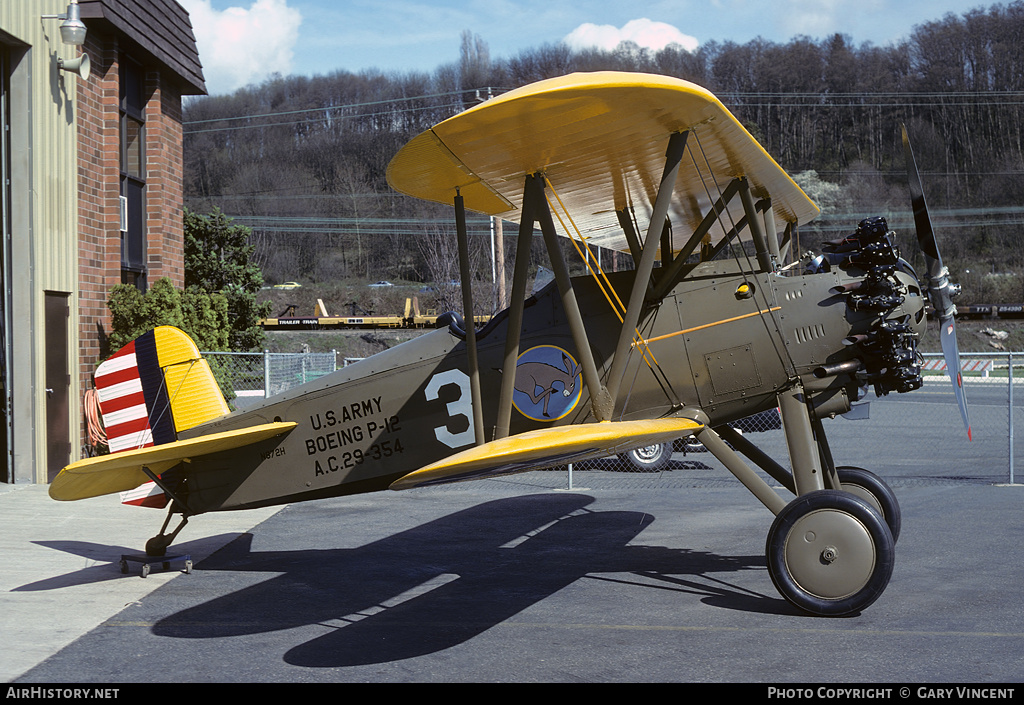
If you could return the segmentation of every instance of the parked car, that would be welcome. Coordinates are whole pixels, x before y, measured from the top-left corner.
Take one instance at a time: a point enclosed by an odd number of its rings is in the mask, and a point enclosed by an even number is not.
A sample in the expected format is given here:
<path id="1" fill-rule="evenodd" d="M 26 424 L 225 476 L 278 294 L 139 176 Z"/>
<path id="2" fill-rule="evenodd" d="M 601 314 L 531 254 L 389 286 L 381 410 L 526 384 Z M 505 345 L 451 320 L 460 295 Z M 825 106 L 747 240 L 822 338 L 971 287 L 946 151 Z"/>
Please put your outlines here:
<path id="1" fill-rule="evenodd" d="M 618 455 L 619 459 L 638 471 L 655 472 L 664 468 L 670 462 L 673 452 L 703 452 L 707 449 L 692 435 L 667 443 L 657 444 L 635 449 Z M 773 408 L 732 422 L 728 424 L 741 433 L 766 431 L 781 428 L 781 416 L 778 408 Z"/>
<path id="2" fill-rule="evenodd" d="M 393 285 L 391 282 L 383 280 L 373 283 L 368 286 L 372 288 L 387 287 L 392 287 Z"/>
<path id="3" fill-rule="evenodd" d="M 302 285 L 296 282 L 285 282 L 280 284 L 274 285 L 273 289 L 286 290 L 291 290 L 301 288 Z"/>

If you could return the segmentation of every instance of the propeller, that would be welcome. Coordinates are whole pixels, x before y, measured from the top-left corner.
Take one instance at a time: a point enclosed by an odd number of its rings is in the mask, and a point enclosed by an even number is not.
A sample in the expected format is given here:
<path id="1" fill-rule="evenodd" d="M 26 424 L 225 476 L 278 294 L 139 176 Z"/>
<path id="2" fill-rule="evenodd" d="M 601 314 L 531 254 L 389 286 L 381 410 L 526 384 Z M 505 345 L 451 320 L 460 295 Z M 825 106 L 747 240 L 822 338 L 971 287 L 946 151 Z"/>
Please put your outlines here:
<path id="1" fill-rule="evenodd" d="M 905 125 L 902 125 L 902 132 L 913 211 L 919 247 L 925 256 L 927 271 L 925 286 L 930 301 L 940 322 L 940 339 L 948 374 L 952 383 L 963 422 L 967 431 L 968 439 L 972 440 L 971 428 L 963 385 L 955 324 L 956 309 L 951 299 L 960 293 L 961 285 L 950 283 L 948 269 L 943 265 L 932 226 L 929 217 L 922 185 Z"/>

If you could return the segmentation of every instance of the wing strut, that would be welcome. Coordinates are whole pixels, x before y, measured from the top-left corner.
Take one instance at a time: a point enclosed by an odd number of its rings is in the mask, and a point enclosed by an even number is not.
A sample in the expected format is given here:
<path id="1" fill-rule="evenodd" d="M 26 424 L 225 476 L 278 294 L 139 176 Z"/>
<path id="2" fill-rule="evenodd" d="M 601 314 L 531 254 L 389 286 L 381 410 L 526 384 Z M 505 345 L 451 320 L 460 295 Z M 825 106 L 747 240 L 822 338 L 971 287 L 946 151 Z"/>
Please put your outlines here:
<path id="1" fill-rule="evenodd" d="M 775 221 L 774 210 L 770 199 L 765 199 L 757 203 L 757 208 L 763 212 L 763 222 L 770 254 L 776 271 L 782 262 L 779 240 Z"/>
<path id="2" fill-rule="evenodd" d="M 537 200 L 536 213 L 539 220 L 565 313 L 569 324 L 571 334 L 579 356 L 584 381 L 590 393 L 592 413 L 598 421 L 611 421 L 615 396 L 610 396 L 605 386 L 601 384 L 593 354 L 565 260 L 558 243 L 558 238 L 544 194 L 544 179 L 539 176 L 527 185 L 528 197 Z"/>
<path id="3" fill-rule="evenodd" d="M 474 417 L 475 439 L 476 446 L 485 443 L 484 433 L 478 355 L 475 326 L 475 312 L 473 306 L 471 279 L 469 263 L 468 244 L 464 199 L 457 188 L 454 202 L 456 215 L 456 225 L 460 266 L 460 276 L 467 338 L 468 360 L 470 371 L 470 379 L 472 412 Z"/>
<path id="4" fill-rule="evenodd" d="M 757 211 L 749 185 L 748 179 L 741 179 L 739 192 L 752 237 L 754 241 L 756 257 L 761 271 L 768 273 L 776 271 L 777 265 L 768 243 L 762 219 L 758 218 Z"/>
<path id="5" fill-rule="evenodd" d="M 650 282 L 661 233 L 665 224 L 689 131 L 673 133 L 670 138 L 666 156 L 666 162 L 641 256 L 636 268 L 636 274 L 616 348 L 609 377 L 608 395 L 611 400 L 615 400 L 623 376 L 639 319 L 646 297 L 647 288 Z"/>
<path id="6" fill-rule="evenodd" d="M 797 230 L 797 226 L 790 221 L 786 226 L 780 246 L 780 264 L 786 261 L 789 257 L 790 250 L 796 238 Z M 799 255 L 798 248 L 794 248 L 794 261 Z"/>
<path id="7" fill-rule="evenodd" d="M 637 235 L 628 208 L 624 208 L 616 212 L 617 218 L 626 238 L 629 249 L 634 262 L 638 262 L 640 258 L 641 250 L 638 236 Z"/>
<path id="8" fill-rule="evenodd" d="M 557 236 L 544 193 L 544 176 L 539 174 L 527 176 L 524 188 L 523 213 L 520 223 L 509 315 L 498 417 L 494 439 L 500 439 L 509 436 L 515 373 L 522 322 L 530 244 L 534 225 L 539 224 L 545 239 L 554 273 L 577 352 L 585 384 L 590 391 L 592 411 L 598 421 L 610 421 L 613 404 L 599 378 L 595 361 L 565 262 L 557 243 Z"/>
<path id="9" fill-rule="evenodd" d="M 696 229 L 688 241 L 675 257 L 670 266 L 660 274 L 653 297 L 657 300 L 664 297 L 675 285 L 684 269 L 690 255 L 697 247 L 712 227 L 726 211 L 728 204 L 738 191 L 740 179 L 733 179 L 726 187 Z M 730 234 L 722 239 L 723 243 L 728 241 Z"/>
<path id="10" fill-rule="evenodd" d="M 538 204 L 524 195 L 522 213 L 519 226 L 513 276 L 513 282 L 509 305 L 508 332 L 506 336 L 498 410 L 494 439 L 500 439 L 509 436 L 516 367 L 519 351 L 524 308 L 525 304 L 529 257 L 533 236 L 533 231 Z M 530 183 L 538 178 L 528 174 L 526 181 L 526 196 L 530 190 Z"/>
<path id="11" fill-rule="evenodd" d="M 539 174 L 528 175 L 525 182 L 514 272 L 497 420 L 494 438 L 501 439 L 509 435 L 516 363 L 518 358 L 525 297 L 529 249 L 534 225 L 539 224 L 541 228 L 578 355 L 585 383 L 590 391 L 592 412 L 597 421 L 611 421 L 614 405 L 651 279 L 653 268 L 668 214 L 674 187 L 689 132 L 681 132 L 670 135 L 665 166 L 648 231 L 637 265 L 636 275 L 617 344 L 607 387 L 601 383 L 596 364 L 565 262 L 557 243 L 557 236 L 544 193 L 544 176 Z"/>

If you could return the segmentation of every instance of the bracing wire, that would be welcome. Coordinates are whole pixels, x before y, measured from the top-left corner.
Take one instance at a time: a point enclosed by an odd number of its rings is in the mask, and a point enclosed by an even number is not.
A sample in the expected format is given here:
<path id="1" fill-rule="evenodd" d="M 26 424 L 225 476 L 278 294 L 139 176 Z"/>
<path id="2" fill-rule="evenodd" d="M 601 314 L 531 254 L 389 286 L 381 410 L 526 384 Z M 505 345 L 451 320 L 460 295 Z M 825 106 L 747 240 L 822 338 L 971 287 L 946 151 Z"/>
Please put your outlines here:
<path id="1" fill-rule="evenodd" d="M 162 405 L 161 408 L 152 410 L 149 414 L 147 420 L 150 430 L 161 422 L 168 411 L 170 411 L 173 403 L 188 377 L 194 365 L 198 363 L 200 359 L 193 359 L 174 364 L 178 365 L 187 364 L 189 368 L 182 377 L 177 387 L 172 394 L 169 395 L 167 403 Z M 161 382 L 157 392 L 158 398 L 160 392 L 164 390 L 166 385 L 166 368 L 162 368 L 164 372 L 161 376 Z M 145 444 L 143 437 L 144 431 L 140 431 L 138 437 L 135 449 L 141 449 Z"/>
<path id="2" fill-rule="evenodd" d="M 546 184 L 557 201 L 561 209 L 572 228 L 567 227 L 561 215 L 549 198 L 545 195 L 551 210 L 567 235 L 614 312 L 621 324 L 626 308 L 603 270 L 598 263 L 587 242 L 550 181 L 545 177 Z M 668 377 L 655 357 L 653 352 L 645 342 L 645 337 L 639 329 L 635 329 L 633 349 L 640 347 L 644 361 L 651 370 L 655 379 L 669 400 L 675 397 L 674 391 Z M 586 251 L 586 256 L 576 241 L 577 236 Z M 612 292 L 610 297 L 606 288 Z M 590 266 L 592 260 L 595 266 Z M 648 325 L 654 325 L 652 320 Z M 611 301 L 614 296 L 615 302 Z"/>
<path id="3" fill-rule="evenodd" d="M 697 130 L 692 130 L 692 135 L 695 139 L 702 157 L 719 198 L 722 198 L 723 190 L 716 177 L 705 152 Z M 764 315 L 759 315 L 779 359 L 784 362 L 788 361 L 789 369 L 795 371 L 795 364 L 789 352 L 788 348 L 784 348 L 784 354 L 780 352 L 776 338 L 772 334 Z M 766 292 L 755 286 L 753 289 L 756 296 L 761 296 L 763 305 L 761 312 L 770 315 L 777 329 L 781 329 L 780 323 L 776 316 L 777 308 L 773 308 Z M 728 246 L 734 259 L 740 266 L 741 273 L 746 284 L 750 284 L 747 273 L 748 269 L 753 270 L 753 265 L 744 247 L 740 248 L 748 268 L 744 268 L 733 244 L 729 241 Z M 711 202 L 715 202 L 708 188 L 704 176 L 691 150 L 691 157 L 707 196 Z M 728 208 L 723 208 L 731 229 L 735 231 L 736 225 Z"/>
<path id="4" fill-rule="evenodd" d="M 573 245 L 583 261 L 620 322 L 622 322 L 626 307 L 623 303 L 590 249 L 588 244 L 555 190 L 545 176 L 545 181 L 561 207 L 572 226 L 572 230 L 566 227 L 561 217 L 548 198 L 548 202 Z M 644 346 L 643 355 L 649 365 L 659 366 L 655 357 L 648 347 Z M 586 250 L 586 255 L 582 252 L 573 235 L 574 230 Z M 635 330 L 634 338 L 643 341 L 643 337 L 639 330 Z M 605 289 L 606 285 L 617 303 L 618 309 Z M 594 267 L 591 266 L 591 259 L 594 263 Z"/>

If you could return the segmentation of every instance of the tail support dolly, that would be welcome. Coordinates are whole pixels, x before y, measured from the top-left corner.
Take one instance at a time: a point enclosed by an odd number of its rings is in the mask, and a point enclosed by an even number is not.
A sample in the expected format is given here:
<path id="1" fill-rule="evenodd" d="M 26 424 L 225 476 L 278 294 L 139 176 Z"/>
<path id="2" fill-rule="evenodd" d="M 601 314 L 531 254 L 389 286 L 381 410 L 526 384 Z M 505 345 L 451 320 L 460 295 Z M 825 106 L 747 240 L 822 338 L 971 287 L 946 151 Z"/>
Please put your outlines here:
<path id="1" fill-rule="evenodd" d="M 190 554 L 168 555 L 157 557 L 151 556 L 144 554 L 122 554 L 119 565 L 122 573 L 127 574 L 129 571 L 129 563 L 136 563 L 141 564 L 140 574 L 144 578 L 148 576 L 153 565 L 160 565 L 164 570 L 168 570 L 172 562 L 184 561 L 184 572 L 189 575 L 192 571 L 193 563 Z"/>

